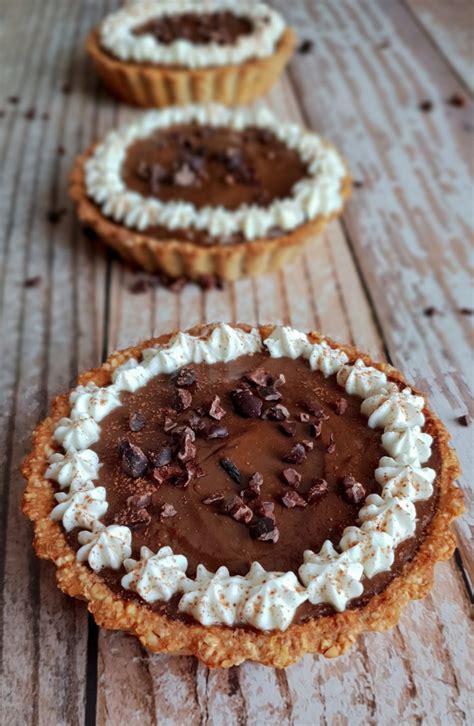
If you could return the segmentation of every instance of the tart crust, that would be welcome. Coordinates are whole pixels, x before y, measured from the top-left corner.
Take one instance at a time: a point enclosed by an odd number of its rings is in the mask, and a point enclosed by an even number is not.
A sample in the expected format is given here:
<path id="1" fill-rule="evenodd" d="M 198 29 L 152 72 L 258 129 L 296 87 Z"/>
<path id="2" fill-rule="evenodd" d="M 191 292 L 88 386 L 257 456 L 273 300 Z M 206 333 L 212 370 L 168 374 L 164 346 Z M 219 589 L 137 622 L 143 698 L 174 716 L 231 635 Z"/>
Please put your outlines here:
<path id="1" fill-rule="evenodd" d="M 286 667 L 307 653 L 318 653 L 330 658 L 343 654 L 353 645 L 358 635 L 365 631 L 383 631 L 396 625 L 408 601 L 425 597 L 432 588 L 435 562 L 449 559 L 455 548 L 455 539 L 450 527 L 452 520 L 464 512 L 463 495 L 454 482 L 460 473 L 457 457 L 449 445 L 449 434 L 439 419 L 425 408 L 424 413 L 439 443 L 441 467 L 437 480 L 439 491 L 437 508 L 426 537 L 422 541 L 414 557 L 380 594 L 374 595 L 363 607 L 310 620 L 304 623 L 290 625 L 286 631 L 263 632 L 248 628 L 220 626 L 204 626 L 198 623 L 185 623 L 150 610 L 144 603 L 122 599 L 118 593 L 112 592 L 102 579 L 85 565 L 76 561 L 76 553 L 68 543 L 63 528 L 49 517 L 55 503 L 53 485 L 44 476 L 48 463 L 47 458 L 55 449 L 53 433 L 60 418 L 67 415 L 70 409 L 68 392 L 54 399 L 50 416 L 38 425 L 33 435 L 33 450 L 23 463 L 22 472 L 27 482 L 22 511 L 34 524 L 34 547 L 38 556 L 55 562 L 58 585 L 63 592 L 86 601 L 98 625 L 107 629 L 122 630 L 136 635 L 149 651 L 194 655 L 210 667 L 232 667 L 248 659 L 274 667 Z M 112 354 L 102 366 L 79 375 L 78 383 L 84 385 L 92 379 L 100 386 L 110 384 L 112 371 L 131 357 L 139 357 L 144 348 L 165 343 L 176 333 L 171 333 Z M 407 384 L 402 375 L 388 364 L 377 363 L 353 347 L 337 344 L 349 357 L 351 363 L 360 357 L 366 363 L 386 372 L 395 382 Z M 213 326 L 199 326 L 187 332 L 196 335 L 202 334 Z M 263 337 L 268 337 L 274 326 L 264 326 L 259 329 Z M 308 336 L 317 343 L 323 336 L 314 332 Z M 250 331 L 250 326 L 240 325 L 243 330 Z M 336 346 L 335 342 L 324 337 L 330 345 Z"/>
<path id="2" fill-rule="evenodd" d="M 159 240 L 115 222 L 104 216 L 98 206 L 88 197 L 85 179 L 85 163 L 94 152 L 96 145 L 92 145 L 84 154 L 77 157 L 70 176 L 69 196 L 77 204 L 77 212 L 80 222 L 94 231 L 101 240 L 117 251 L 124 260 L 151 273 L 161 272 L 172 278 L 185 277 L 193 281 L 203 276 L 211 275 L 218 279 L 227 281 L 256 276 L 279 269 L 301 253 L 306 245 L 322 232 L 330 221 L 338 216 L 351 193 L 351 177 L 348 171 L 341 184 L 341 209 L 327 215 L 319 215 L 289 232 L 274 238 L 263 238 L 227 245 L 217 244 L 204 246 L 196 243 L 172 238 Z"/>
<path id="3" fill-rule="evenodd" d="M 115 58 L 100 48 L 98 30 L 91 31 L 86 42 L 86 49 L 104 83 L 113 94 L 125 102 L 143 107 L 162 107 L 170 105 L 184 105 L 192 103 L 218 102 L 229 106 L 246 104 L 267 93 L 279 77 L 293 52 L 296 41 L 295 32 L 287 26 L 273 53 L 268 57 L 251 59 L 239 64 L 194 69 L 123 61 Z"/>

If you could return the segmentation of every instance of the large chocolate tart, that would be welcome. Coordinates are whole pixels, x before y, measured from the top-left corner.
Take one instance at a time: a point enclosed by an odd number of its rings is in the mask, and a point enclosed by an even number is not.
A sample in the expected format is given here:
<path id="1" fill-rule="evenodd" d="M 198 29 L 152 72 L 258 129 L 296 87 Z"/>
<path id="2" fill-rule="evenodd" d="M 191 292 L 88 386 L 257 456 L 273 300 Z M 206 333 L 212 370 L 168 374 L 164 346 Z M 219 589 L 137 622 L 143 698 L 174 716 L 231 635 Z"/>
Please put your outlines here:
<path id="1" fill-rule="evenodd" d="M 148 480 L 124 475 L 117 452 L 118 442 L 127 436 L 142 450 L 158 449 L 160 457 L 166 444 L 158 411 L 168 410 L 177 394 L 175 376 L 159 374 L 141 389 L 121 396 L 121 405 L 103 418 L 101 437 L 92 447 L 102 462 L 98 485 L 107 486 L 109 506 L 104 522 L 132 525 L 135 557 L 142 544 L 154 550 L 167 545 L 188 556 L 190 577 L 201 563 L 214 572 L 221 564 L 228 567 L 231 575 L 243 575 L 252 561 L 258 561 L 268 570 L 296 570 L 308 545 L 317 551 L 325 539 L 337 541 L 343 529 L 356 522 L 360 498 L 352 486 L 341 497 L 340 478 L 350 470 L 353 479 L 363 482 L 364 495 L 379 491 L 372 474 L 382 453 L 380 433 L 369 428 L 359 411 L 360 399 L 344 394 L 334 380 L 312 371 L 303 359 L 273 358 L 259 352 L 222 363 L 193 365 L 193 375 L 183 386 L 193 385 L 193 406 L 202 412 L 217 393 L 228 412 L 223 416 L 218 402 L 202 436 L 196 440 L 200 473 L 187 488 L 162 483 L 154 489 Z M 152 651 L 195 655 L 211 667 L 230 667 L 247 659 L 283 668 L 308 652 L 334 657 L 345 652 L 363 631 L 388 629 L 397 623 L 404 606 L 412 599 L 424 597 L 432 586 L 434 563 L 451 557 L 455 543 L 449 524 L 463 509 L 462 495 L 454 482 L 460 471 L 445 428 L 425 405 L 425 430 L 434 440 L 428 465 L 437 472 L 430 499 L 416 502 L 417 531 L 398 546 L 392 568 L 364 581 L 364 594 L 351 600 L 345 612 L 336 612 L 328 605 L 301 604 L 287 630 L 262 631 L 248 626 L 203 625 L 178 611 L 175 600 L 150 604 L 120 585 L 120 575 L 108 568 L 97 573 L 77 560 L 77 530 L 68 533 L 50 516 L 57 487 L 45 477 L 49 455 L 59 448 L 52 437 L 59 420 L 70 413 L 69 393 L 56 397 L 50 416 L 35 429 L 33 451 L 22 467 L 28 483 L 22 508 L 34 524 L 34 545 L 38 556 L 55 562 L 59 587 L 69 595 L 85 599 L 99 626 L 132 632 Z M 279 537 L 254 535 L 260 521 L 245 516 L 245 508 L 251 511 L 253 494 L 243 491 L 244 504 L 222 510 L 220 502 L 237 490 L 236 477 L 257 460 L 262 473 L 264 498 L 272 500 Z M 265 381 L 257 380 L 268 414 L 256 416 L 241 403 L 228 407 L 238 382 L 244 380 L 255 367 L 274 381 L 285 380 L 283 399 L 273 386 L 266 390 Z M 99 387 L 110 384 L 113 371 L 128 359 L 138 357 L 145 348 L 168 343 L 169 334 L 113 354 L 103 366 L 80 375 L 81 386 L 93 380 Z M 336 346 L 348 355 L 349 365 L 360 359 L 384 373 L 398 388 L 407 385 L 402 375 L 386 364 L 377 364 L 351 346 Z M 125 505 L 138 485 L 154 492 L 142 501 L 148 509 L 145 519 Z M 314 396 L 322 411 L 322 432 L 307 413 Z M 287 406 L 294 423 L 285 431 L 288 416 L 281 419 L 274 406 Z M 180 425 L 189 414 L 189 402 L 181 403 L 175 414 Z M 297 457 L 290 452 L 298 440 L 305 440 L 306 453 Z M 305 483 L 292 487 L 295 468 Z M 200 327 L 188 332 L 205 336 L 211 329 Z M 272 332 L 271 326 L 260 328 L 262 340 Z M 323 339 L 318 333 L 308 335 L 314 344 Z"/>

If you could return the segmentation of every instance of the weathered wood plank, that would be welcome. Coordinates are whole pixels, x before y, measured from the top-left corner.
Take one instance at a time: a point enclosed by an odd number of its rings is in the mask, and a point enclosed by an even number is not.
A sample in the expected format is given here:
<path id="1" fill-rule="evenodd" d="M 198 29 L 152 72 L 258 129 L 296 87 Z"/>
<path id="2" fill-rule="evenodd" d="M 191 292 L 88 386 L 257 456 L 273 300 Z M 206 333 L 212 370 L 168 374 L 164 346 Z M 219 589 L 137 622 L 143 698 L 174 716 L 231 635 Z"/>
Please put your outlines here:
<path id="1" fill-rule="evenodd" d="M 469 89 L 474 92 L 473 67 L 474 53 L 473 40 L 474 8 L 471 0 L 452 0 L 448 3 L 441 0 L 405 0 L 407 5 L 425 28 L 427 32 L 440 48 L 448 61 Z"/>

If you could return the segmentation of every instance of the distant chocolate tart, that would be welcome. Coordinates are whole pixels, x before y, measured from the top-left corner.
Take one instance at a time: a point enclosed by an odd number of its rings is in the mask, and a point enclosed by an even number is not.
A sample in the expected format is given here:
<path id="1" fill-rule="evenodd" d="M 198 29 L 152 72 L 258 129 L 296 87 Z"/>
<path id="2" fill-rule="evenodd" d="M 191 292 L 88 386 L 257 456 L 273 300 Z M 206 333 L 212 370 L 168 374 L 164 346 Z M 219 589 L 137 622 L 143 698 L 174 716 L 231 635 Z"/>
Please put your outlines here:
<path id="1" fill-rule="evenodd" d="M 87 49 L 101 77 L 111 92 L 126 102 L 141 106 L 156 107 L 215 101 L 229 105 L 246 104 L 267 92 L 280 75 L 294 49 L 295 36 L 279 13 L 262 3 L 245 0 L 212 0 L 205 3 L 195 0 L 145 0 L 139 3 L 132 3 L 106 17 L 87 39 Z"/>
<path id="2" fill-rule="evenodd" d="M 81 375 L 78 387 L 56 399 L 51 414 L 35 431 L 33 452 L 24 463 L 23 473 L 28 482 L 22 508 L 34 524 L 36 553 L 55 562 L 59 587 L 68 594 L 85 599 L 99 626 L 133 632 L 152 651 L 195 655 L 210 666 L 229 667 L 248 659 L 283 668 L 307 652 L 333 657 L 346 652 L 361 631 L 386 629 L 396 624 L 407 601 L 425 596 L 432 586 L 434 563 L 450 557 L 455 546 L 449 523 L 463 511 L 462 496 L 454 481 L 460 471 L 445 428 L 395 369 L 314 333 L 306 335 L 289 328 L 220 325 L 160 337 L 112 355 L 102 367 Z"/>
<path id="3" fill-rule="evenodd" d="M 266 109 L 229 111 L 221 105 L 170 108 L 145 114 L 138 122 L 107 134 L 103 140 L 77 159 L 71 175 L 70 196 L 77 203 L 80 220 L 129 261 L 141 266 L 150 272 L 162 272 L 171 277 L 195 279 L 208 274 L 224 280 L 256 275 L 281 267 L 299 252 L 341 211 L 350 191 L 350 178 L 345 163 L 334 147 L 317 135 L 295 124 L 283 123 Z"/>

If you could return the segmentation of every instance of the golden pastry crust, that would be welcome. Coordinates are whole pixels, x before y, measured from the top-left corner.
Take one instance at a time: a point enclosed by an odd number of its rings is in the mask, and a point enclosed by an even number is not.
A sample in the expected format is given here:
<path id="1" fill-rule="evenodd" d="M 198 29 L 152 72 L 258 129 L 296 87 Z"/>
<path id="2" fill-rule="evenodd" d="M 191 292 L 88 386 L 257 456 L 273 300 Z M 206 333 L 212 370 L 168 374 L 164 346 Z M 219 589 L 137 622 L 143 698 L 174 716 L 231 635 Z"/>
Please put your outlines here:
<path id="1" fill-rule="evenodd" d="M 449 444 L 449 434 L 438 418 L 425 408 L 426 428 L 439 442 L 441 468 L 437 481 L 439 492 L 437 508 L 426 537 L 421 543 L 413 560 L 405 565 L 401 573 L 391 581 L 384 591 L 372 597 L 366 605 L 356 609 L 321 617 L 302 624 L 293 624 L 285 631 L 266 632 L 243 628 L 222 626 L 206 627 L 198 623 L 185 623 L 152 611 L 143 603 L 122 599 L 118 593 L 112 592 L 102 579 L 85 565 L 77 562 L 75 552 L 68 543 L 63 527 L 48 517 L 55 503 L 53 486 L 44 476 L 48 463 L 47 458 L 57 447 L 53 440 L 53 432 L 59 419 L 70 412 L 69 392 L 55 398 L 50 416 L 38 425 L 33 435 L 33 450 L 23 464 L 22 471 L 27 483 L 23 501 L 23 512 L 34 523 L 34 545 L 37 555 L 55 562 L 58 585 L 64 593 L 85 600 L 98 625 L 105 628 L 126 631 L 136 635 L 149 651 L 194 655 L 210 667 L 230 667 L 249 660 L 276 667 L 286 667 L 307 653 L 319 653 L 329 658 L 341 655 L 349 649 L 358 635 L 365 631 L 383 631 L 396 625 L 405 606 L 411 600 L 425 597 L 432 587 L 434 567 L 437 561 L 450 559 L 455 547 L 455 540 L 450 528 L 451 521 L 463 512 L 463 494 L 454 483 L 460 472 L 458 461 Z M 78 382 L 83 385 L 92 379 L 100 386 L 110 384 L 112 371 L 131 357 L 138 357 L 145 347 L 166 343 L 174 332 L 112 354 L 103 366 L 81 374 Z M 325 338 L 331 345 L 345 350 L 351 362 L 359 358 L 385 372 L 397 383 L 407 384 L 402 375 L 387 364 L 377 363 L 351 346 L 343 346 Z M 213 326 L 199 326 L 189 331 L 197 336 Z M 273 326 L 264 326 L 259 329 L 265 338 L 271 333 Z M 311 340 L 318 342 L 322 336 L 317 333 L 310 333 Z M 250 326 L 237 326 L 248 331 Z"/>
<path id="2" fill-rule="evenodd" d="M 86 42 L 86 49 L 96 67 L 101 78 L 111 92 L 125 102 L 144 107 L 162 107 L 170 105 L 185 105 L 191 103 L 217 102 L 230 106 L 249 103 L 269 91 L 280 75 L 293 52 L 296 40 L 295 31 L 287 27 L 272 55 L 265 58 L 250 59 L 240 64 L 209 67 L 196 69 L 120 61 L 101 49 L 97 30 L 91 31 Z"/>
<path id="3" fill-rule="evenodd" d="M 85 164 L 97 145 L 93 145 L 82 155 L 77 157 L 70 177 L 69 196 L 77 204 L 77 213 L 81 223 L 93 229 L 100 239 L 118 252 L 123 259 L 130 263 L 141 267 L 150 273 L 161 272 L 172 278 L 185 277 L 191 280 L 210 275 L 222 280 L 233 280 L 243 277 L 252 277 L 279 269 L 301 253 L 306 244 L 315 239 L 333 218 L 338 216 L 351 193 L 351 178 L 348 171 L 341 184 L 341 209 L 329 215 L 319 215 L 296 229 L 273 239 L 264 238 L 227 245 L 216 244 L 203 246 L 193 242 L 175 239 L 158 240 L 141 232 L 130 229 L 105 217 L 98 206 L 88 198 L 85 180 Z"/>

